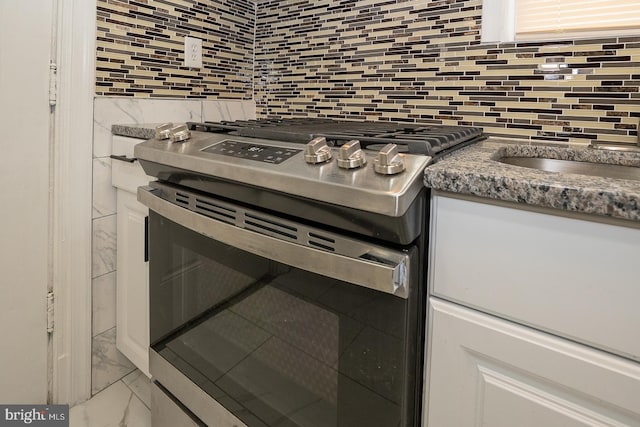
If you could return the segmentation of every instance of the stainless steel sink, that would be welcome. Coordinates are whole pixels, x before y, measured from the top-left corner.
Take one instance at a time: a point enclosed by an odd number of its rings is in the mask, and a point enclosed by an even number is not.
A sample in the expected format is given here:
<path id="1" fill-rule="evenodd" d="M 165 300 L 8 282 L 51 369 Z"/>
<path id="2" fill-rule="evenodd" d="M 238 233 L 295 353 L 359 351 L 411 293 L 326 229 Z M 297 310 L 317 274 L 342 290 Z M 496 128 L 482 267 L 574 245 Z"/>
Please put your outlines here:
<path id="1" fill-rule="evenodd" d="M 632 145 L 619 143 L 596 143 L 592 142 L 589 146 L 589 148 L 601 150 L 615 151 L 622 152 L 631 152 L 636 153 L 640 152 L 640 143 L 636 145 Z"/>
<path id="2" fill-rule="evenodd" d="M 502 163 L 552 172 L 578 174 L 602 177 L 640 181 L 640 167 L 588 162 L 542 158 L 509 156 L 511 157 L 502 157 L 496 160 Z"/>

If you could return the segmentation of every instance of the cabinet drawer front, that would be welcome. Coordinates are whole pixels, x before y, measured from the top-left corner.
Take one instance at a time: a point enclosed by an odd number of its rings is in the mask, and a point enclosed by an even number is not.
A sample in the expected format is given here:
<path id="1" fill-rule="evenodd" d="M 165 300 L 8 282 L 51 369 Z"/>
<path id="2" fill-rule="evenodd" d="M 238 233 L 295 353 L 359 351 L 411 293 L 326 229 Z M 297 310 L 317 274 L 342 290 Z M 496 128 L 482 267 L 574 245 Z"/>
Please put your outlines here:
<path id="1" fill-rule="evenodd" d="M 430 286 L 434 295 L 606 350 L 640 361 L 640 229 L 604 224 L 434 195 L 432 202 L 430 266 Z"/>
<path id="2" fill-rule="evenodd" d="M 430 298 L 431 342 L 429 357 L 429 379 L 425 405 L 425 419 L 429 427 L 452 426 L 533 427 L 546 426 L 586 427 L 601 426 L 640 426 L 640 367 L 637 363 L 444 301 Z"/>

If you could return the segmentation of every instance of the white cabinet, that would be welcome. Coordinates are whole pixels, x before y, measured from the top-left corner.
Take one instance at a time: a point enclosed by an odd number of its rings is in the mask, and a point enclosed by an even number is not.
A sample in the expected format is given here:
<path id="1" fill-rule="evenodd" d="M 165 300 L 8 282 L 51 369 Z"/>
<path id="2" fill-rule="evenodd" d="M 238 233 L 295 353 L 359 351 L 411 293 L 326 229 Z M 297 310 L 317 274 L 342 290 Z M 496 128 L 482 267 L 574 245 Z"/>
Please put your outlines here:
<path id="1" fill-rule="evenodd" d="M 146 224 L 148 213 L 148 209 L 137 201 L 135 194 L 122 190 L 117 190 L 117 231 L 116 314 L 116 344 L 118 349 L 142 371 L 149 377 L 148 358 L 149 336 L 149 316 L 148 297 L 149 293 L 148 264 L 145 258 Z"/>
<path id="2" fill-rule="evenodd" d="M 431 427 L 456 426 L 519 427 L 533 427 L 640 426 L 640 366 L 634 362 L 593 349 L 451 303 L 431 298 L 431 334 L 430 375 L 425 424 Z"/>
<path id="3" fill-rule="evenodd" d="M 640 239 L 640 229 L 576 219 L 449 197 L 433 196 L 432 201 L 429 279 L 433 295 L 605 350 L 640 361 Z"/>
<path id="4" fill-rule="evenodd" d="M 640 426 L 640 262 L 640 227 L 630 222 L 629 227 L 555 215 L 539 211 L 517 209 L 511 206 L 487 203 L 483 199 L 450 197 L 436 193 L 432 198 L 429 262 L 430 299 L 423 425 L 431 427 L 454 426 L 520 427 L 591 426 Z"/>
<path id="5" fill-rule="evenodd" d="M 116 347 L 123 354 L 149 377 L 148 349 L 149 345 L 149 294 L 148 263 L 146 257 L 146 241 L 148 208 L 137 201 L 136 190 L 138 186 L 145 185 L 154 178 L 146 176 L 137 161 L 130 162 L 112 159 L 112 183 L 117 189 L 117 236 L 116 307 Z M 133 146 L 142 141 L 137 139 L 113 136 L 113 154 L 124 155 L 128 158 L 133 158 Z"/>

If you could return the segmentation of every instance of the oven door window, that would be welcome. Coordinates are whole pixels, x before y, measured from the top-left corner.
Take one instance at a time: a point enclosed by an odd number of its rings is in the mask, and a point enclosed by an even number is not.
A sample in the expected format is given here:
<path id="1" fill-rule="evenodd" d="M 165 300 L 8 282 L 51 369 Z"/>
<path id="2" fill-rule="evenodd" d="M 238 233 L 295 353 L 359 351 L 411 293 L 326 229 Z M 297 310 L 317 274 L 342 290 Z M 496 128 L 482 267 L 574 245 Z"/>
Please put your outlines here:
<path id="1" fill-rule="evenodd" d="M 417 374 L 407 367 L 407 300 L 305 271 L 242 251 L 188 230 L 152 212 L 151 217 L 151 322 L 152 348 L 248 426 L 399 426 L 402 420 L 407 378 Z"/>

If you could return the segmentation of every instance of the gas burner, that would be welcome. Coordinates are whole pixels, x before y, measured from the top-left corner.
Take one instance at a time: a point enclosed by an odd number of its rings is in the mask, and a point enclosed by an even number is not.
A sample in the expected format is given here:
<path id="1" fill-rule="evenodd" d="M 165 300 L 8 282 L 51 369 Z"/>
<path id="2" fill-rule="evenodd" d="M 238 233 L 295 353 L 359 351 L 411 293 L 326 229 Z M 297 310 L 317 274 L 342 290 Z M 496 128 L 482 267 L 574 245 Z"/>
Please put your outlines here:
<path id="1" fill-rule="evenodd" d="M 379 151 L 389 143 L 396 144 L 398 152 L 412 154 L 428 155 L 434 157 L 484 139 L 481 128 L 474 127 L 408 124 L 390 122 L 344 121 L 328 119 L 275 119 L 209 122 L 200 123 L 188 122 L 189 129 L 193 130 L 272 140 L 306 144 L 316 138 L 323 137 L 328 146 L 340 147 L 349 141 L 358 140 L 363 149 Z"/>

